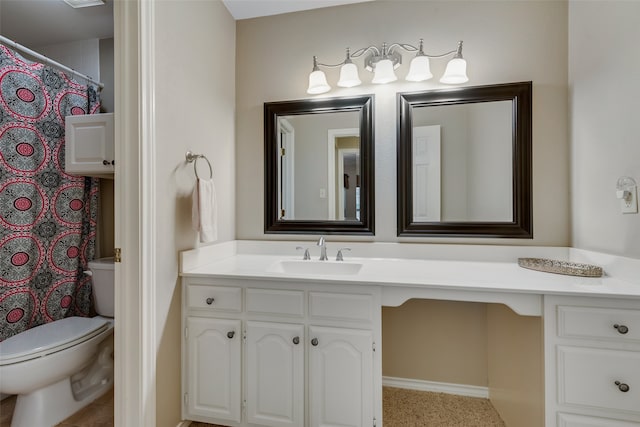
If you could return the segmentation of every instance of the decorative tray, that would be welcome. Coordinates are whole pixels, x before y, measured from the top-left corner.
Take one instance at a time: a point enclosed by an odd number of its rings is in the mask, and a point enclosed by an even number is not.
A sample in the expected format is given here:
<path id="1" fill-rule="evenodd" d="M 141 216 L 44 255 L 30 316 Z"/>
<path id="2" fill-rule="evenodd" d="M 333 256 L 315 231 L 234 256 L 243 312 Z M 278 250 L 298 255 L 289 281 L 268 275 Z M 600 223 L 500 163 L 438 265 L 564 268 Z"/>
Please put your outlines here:
<path id="1" fill-rule="evenodd" d="M 590 277 L 600 277 L 604 274 L 602 268 L 598 266 L 587 264 L 556 260 L 539 258 L 518 258 L 518 263 L 520 267 L 545 272 L 575 276 Z"/>

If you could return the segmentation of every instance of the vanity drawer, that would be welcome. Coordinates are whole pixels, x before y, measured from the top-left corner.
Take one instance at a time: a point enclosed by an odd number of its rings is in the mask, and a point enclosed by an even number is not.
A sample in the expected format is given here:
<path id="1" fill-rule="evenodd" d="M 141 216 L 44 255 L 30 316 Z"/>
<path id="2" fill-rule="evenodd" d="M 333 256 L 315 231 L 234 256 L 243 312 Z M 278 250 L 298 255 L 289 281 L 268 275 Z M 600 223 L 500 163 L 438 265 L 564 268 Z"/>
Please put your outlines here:
<path id="1" fill-rule="evenodd" d="M 557 346 L 558 374 L 558 400 L 560 404 L 579 405 L 588 407 L 618 411 L 640 415 L 640 352 L 565 346 Z M 628 386 L 628 391 L 624 392 L 624 385 Z"/>
<path id="2" fill-rule="evenodd" d="M 558 427 L 601 427 L 605 426 L 610 427 L 640 427 L 640 423 L 633 422 L 599 418 L 600 417 L 589 417 L 580 415 L 560 413 L 558 415 Z"/>
<path id="3" fill-rule="evenodd" d="M 572 306 L 558 306 L 558 334 L 560 337 L 581 338 L 601 338 L 625 342 L 640 342 L 640 310 L 609 308 L 583 307 Z"/>
<path id="4" fill-rule="evenodd" d="M 246 291 L 246 309 L 248 313 L 259 314 L 269 314 L 300 317 L 304 317 L 304 291 L 299 291 L 260 289 L 248 288 Z"/>
<path id="5" fill-rule="evenodd" d="M 209 286 L 205 285 L 187 285 L 187 304 L 188 308 L 205 308 L 214 311 L 240 312 L 242 308 L 242 288 L 230 287 Z"/>
<path id="6" fill-rule="evenodd" d="M 357 321 L 372 321 L 374 317 L 373 314 L 373 295 L 318 292 L 309 292 L 309 311 L 311 317 L 334 320 Z"/>

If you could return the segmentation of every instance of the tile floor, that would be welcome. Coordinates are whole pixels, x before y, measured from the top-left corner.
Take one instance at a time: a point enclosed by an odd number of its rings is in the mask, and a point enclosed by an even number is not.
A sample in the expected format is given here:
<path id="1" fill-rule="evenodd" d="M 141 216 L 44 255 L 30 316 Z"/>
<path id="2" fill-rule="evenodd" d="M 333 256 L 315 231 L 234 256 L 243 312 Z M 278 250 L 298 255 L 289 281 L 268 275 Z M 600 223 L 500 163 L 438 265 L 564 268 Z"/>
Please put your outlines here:
<path id="1" fill-rule="evenodd" d="M 443 394 L 397 389 L 385 387 L 383 401 L 386 424 L 390 427 L 490 427 L 504 427 L 504 424 L 490 402 L 486 399 L 471 398 Z M 77 413 L 60 423 L 55 427 L 114 427 L 113 405 L 114 399 L 112 390 Z M 11 414 L 15 403 L 15 397 L 11 397 L 2 401 L 0 408 L 0 427 L 10 427 Z M 192 422 L 190 427 L 223 427 L 206 423 Z"/>
<path id="2" fill-rule="evenodd" d="M 56 427 L 114 427 L 114 398 L 113 389 L 89 405 L 57 425 Z"/>
<path id="3" fill-rule="evenodd" d="M 62 422 L 56 425 L 56 427 L 114 427 L 114 415 L 113 410 L 114 400 L 112 390 L 78 412 Z M 0 427 L 10 427 L 11 422 L 11 418 L 15 404 L 16 397 L 13 396 L 3 400 L 0 404 Z"/>

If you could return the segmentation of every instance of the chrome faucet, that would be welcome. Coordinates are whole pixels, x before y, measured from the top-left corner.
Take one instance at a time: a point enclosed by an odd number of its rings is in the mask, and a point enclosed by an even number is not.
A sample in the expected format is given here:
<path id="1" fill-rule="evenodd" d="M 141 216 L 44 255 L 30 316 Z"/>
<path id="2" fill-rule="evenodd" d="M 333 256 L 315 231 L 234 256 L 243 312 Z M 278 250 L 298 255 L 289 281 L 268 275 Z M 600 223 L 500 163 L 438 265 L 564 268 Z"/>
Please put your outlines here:
<path id="1" fill-rule="evenodd" d="M 318 240 L 317 244 L 320 248 L 320 256 L 319 260 L 324 261 L 328 260 L 326 252 L 326 244 L 325 239 L 322 235 Z"/>

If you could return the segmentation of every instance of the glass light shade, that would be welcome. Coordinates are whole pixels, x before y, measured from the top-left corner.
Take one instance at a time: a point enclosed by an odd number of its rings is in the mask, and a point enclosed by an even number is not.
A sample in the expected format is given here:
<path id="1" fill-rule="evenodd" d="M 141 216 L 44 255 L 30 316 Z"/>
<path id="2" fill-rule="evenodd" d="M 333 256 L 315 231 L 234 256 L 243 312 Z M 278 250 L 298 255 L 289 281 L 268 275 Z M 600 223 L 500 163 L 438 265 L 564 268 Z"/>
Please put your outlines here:
<path id="1" fill-rule="evenodd" d="M 374 77 L 371 83 L 378 84 L 383 84 L 392 82 L 397 80 L 393 67 L 392 61 L 388 59 L 381 59 L 375 66 L 374 73 Z"/>
<path id="2" fill-rule="evenodd" d="M 325 73 L 321 70 L 312 71 L 309 76 L 309 86 L 306 93 L 313 94 L 319 94 L 327 92 L 331 89 L 327 82 Z"/>
<path id="3" fill-rule="evenodd" d="M 467 82 L 468 78 L 466 72 L 466 61 L 462 58 L 452 58 L 447 65 L 445 72 L 443 76 L 440 80 L 441 83 L 450 84 L 459 84 Z"/>
<path id="4" fill-rule="evenodd" d="M 433 76 L 430 71 L 429 58 L 426 56 L 421 55 L 413 58 L 410 64 L 410 68 L 405 80 L 409 81 L 418 82 L 427 80 L 432 78 Z"/>
<path id="5" fill-rule="evenodd" d="M 341 87 L 354 87 L 359 85 L 362 83 L 359 78 L 357 66 L 352 63 L 347 63 L 342 66 L 340 72 L 340 77 L 337 85 Z"/>

